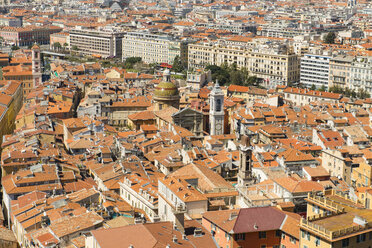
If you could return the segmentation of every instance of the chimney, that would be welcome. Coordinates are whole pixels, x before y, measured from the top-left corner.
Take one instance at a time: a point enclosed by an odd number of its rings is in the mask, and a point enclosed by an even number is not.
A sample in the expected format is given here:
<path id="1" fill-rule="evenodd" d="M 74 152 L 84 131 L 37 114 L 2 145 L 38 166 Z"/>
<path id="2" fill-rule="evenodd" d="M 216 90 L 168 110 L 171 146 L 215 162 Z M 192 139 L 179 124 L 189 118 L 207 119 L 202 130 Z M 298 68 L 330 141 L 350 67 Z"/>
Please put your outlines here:
<path id="1" fill-rule="evenodd" d="M 176 209 L 174 212 L 175 220 L 174 225 L 179 232 L 183 233 L 185 232 L 184 225 L 184 215 L 186 211 L 184 206 L 180 205 L 178 205 L 177 204 Z"/>

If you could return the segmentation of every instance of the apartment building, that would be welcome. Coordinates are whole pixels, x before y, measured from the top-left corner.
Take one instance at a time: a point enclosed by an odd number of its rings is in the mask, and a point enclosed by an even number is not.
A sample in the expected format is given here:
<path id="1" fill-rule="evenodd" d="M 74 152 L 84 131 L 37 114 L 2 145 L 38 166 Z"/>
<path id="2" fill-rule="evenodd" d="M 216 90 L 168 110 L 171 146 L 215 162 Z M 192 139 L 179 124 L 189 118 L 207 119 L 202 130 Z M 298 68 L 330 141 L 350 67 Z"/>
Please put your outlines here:
<path id="1" fill-rule="evenodd" d="M 0 81 L 0 89 L 1 93 L 0 94 L 0 137 L 13 131 L 15 127 L 15 123 L 14 122 L 17 115 L 22 106 L 23 98 L 22 83 L 18 81 Z M 1 138 L 0 144 L 3 142 Z"/>
<path id="2" fill-rule="evenodd" d="M 257 35 L 269 37 L 284 38 L 293 38 L 300 35 L 305 36 L 312 36 L 317 34 L 316 30 L 312 28 L 300 28 L 288 25 L 286 26 L 282 24 L 274 24 L 274 26 L 271 22 L 269 25 L 262 26 L 257 29 Z"/>
<path id="3" fill-rule="evenodd" d="M 331 58 L 329 62 L 329 87 L 333 87 L 334 86 L 344 88 L 348 87 L 348 86 L 350 82 L 350 68 L 354 57 L 352 56 L 336 56 L 332 58 Z"/>
<path id="4" fill-rule="evenodd" d="M 340 94 L 329 92 L 325 92 L 313 90 L 297 88 L 289 87 L 287 87 L 283 92 L 284 99 L 287 100 L 292 101 L 295 105 L 299 106 L 303 106 L 308 104 L 311 102 L 322 101 L 334 103 L 338 102 L 342 97 L 342 94 Z"/>
<path id="5" fill-rule="evenodd" d="M 349 82 L 350 87 L 349 88 L 356 91 L 357 92 L 361 90 L 365 90 L 369 93 L 372 94 L 372 57 L 358 57 L 353 60 L 352 65 L 350 69 L 350 84 Z"/>
<path id="6" fill-rule="evenodd" d="M 8 16 L 1 15 L 0 18 L 0 26 L 18 27 L 21 27 L 22 25 L 22 19 L 20 17 Z"/>
<path id="7" fill-rule="evenodd" d="M 123 182 L 119 182 L 120 188 L 120 196 L 134 208 L 140 209 L 145 212 L 148 217 L 152 222 L 156 222 L 160 220 L 158 213 L 158 203 L 157 188 L 157 184 L 152 183 L 149 179 L 141 177 L 135 174 L 131 174 L 133 175 L 128 175 L 124 178 Z"/>
<path id="8" fill-rule="evenodd" d="M 301 59 L 300 82 L 306 87 L 311 88 L 313 84 L 316 88 L 320 88 L 324 87 L 328 90 L 329 70 L 329 62 L 331 58 L 330 56 L 317 55 L 311 54 L 305 54 Z"/>
<path id="9" fill-rule="evenodd" d="M 113 57 L 121 58 L 122 54 L 122 39 L 125 33 L 117 31 L 108 29 L 94 29 L 96 30 L 88 29 L 76 29 L 71 31 L 70 32 L 70 45 L 72 49 L 81 54 L 86 55 L 92 55 L 99 56 L 104 58 Z"/>
<path id="10" fill-rule="evenodd" d="M 197 23 L 196 26 L 209 28 L 213 29 L 226 30 L 236 34 L 243 34 L 249 32 L 255 33 L 256 31 L 256 26 L 255 24 L 245 23 L 206 23 L 200 22 L 202 23 Z"/>
<path id="11" fill-rule="evenodd" d="M 24 46 L 33 45 L 34 43 L 41 44 L 49 44 L 51 34 L 56 33 L 62 31 L 62 28 L 54 26 L 44 26 L 46 27 L 32 26 L 23 27 L 11 27 L 9 26 L 0 28 L 0 37 L 2 37 L 7 44 L 13 44 L 19 46 Z"/>
<path id="12" fill-rule="evenodd" d="M 225 63 L 229 65 L 236 64 L 238 68 L 247 68 L 250 74 L 254 75 L 267 81 L 273 80 L 285 83 L 293 83 L 299 81 L 299 66 L 300 64 L 298 56 L 291 51 L 287 47 L 274 44 L 266 45 L 258 45 L 254 46 L 251 44 L 245 46 L 241 45 L 234 45 L 221 42 L 215 44 L 209 43 L 190 44 L 188 50 L 188 64 L 189 68 L 201 69 L 208 65 L 221 65 Z"/>
<path id="13" fill-rule="evenodd" d="M 300 223 L 300 247 L 308 248 L 315 247 L 327 248 L 336 247 L 352 247 L 367 248 L 371 246 L 372 238 L 372 229 L 369 223 L 372 221 L 371 216 L 372 211 L 370 209 L 366 209 L 360 204 L 352 200 L 347 196 L 333 190 L 323 192 L 322 197 L 313 193 L 308 194 L 307 217 L 302 219 Z"/>
<path id="14" fill-rule="evenodd" d="M 145 32 L 129 32 L 123 37 L 122 46 L 122 56 L 123 62 L 126 58 L 133 57 L 141 57 L 144 62 L 149 63 L 162 63 L 173 64 L 175 57 L 177 56 L 187 62 L 187 41 L 182 41 L 174 37 L 166 35 L 161 35 L 153 34 Z"/>

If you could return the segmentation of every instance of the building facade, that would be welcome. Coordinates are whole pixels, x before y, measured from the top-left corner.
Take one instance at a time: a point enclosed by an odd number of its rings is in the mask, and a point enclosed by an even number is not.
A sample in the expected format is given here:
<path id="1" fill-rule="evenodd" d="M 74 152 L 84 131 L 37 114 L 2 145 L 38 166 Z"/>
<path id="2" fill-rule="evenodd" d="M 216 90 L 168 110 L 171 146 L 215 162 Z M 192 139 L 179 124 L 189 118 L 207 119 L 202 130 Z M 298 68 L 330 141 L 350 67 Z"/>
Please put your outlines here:
<path id="1" fill-rule="evenodd" d="M 187 43 L 168 35 L 158 35 L 149 33 L 139 32 L 129 32 L 123 37 L 122 46 L 122 56 L 123 62 L 126 58 L 133 57 L 141 57 L 143 62 L 150 63 L 162 63 L 173 64 L 174 60 L 176 56 L 180 57 L 182 60 L 187 61 Z"/>
<path id="2" fill-rule="evenodd" d="M 329 65 L 330 57 L 328 56 L 317 55 L 309 54 L 305 54 L 301 59 L 301 63 L 300 80 L 301 84 L 310 89 L 313 85 L 317 88 L 323 88 L 328 89 L 329 69 Z"/>
<path id="3" fill-rule="evenodd" d="M 33 45 L 34 43 L 41 44 L 49 44 L 50 40 L 50 35 L 58 32 L 62 31 L 62 28 L 54 26 L 39 27 L 37 26 L 28 26 L 24 27 L 4 27 L 0 28 L 0 37 L 4 38 L 5 43 L 20 46 L 24 46 Z"/>
<path id="4" fill-rule="evenodd" d="M 264 79 L 266 81 L 274 81 L 284 83 L 294 83 L 299 81 L 300 65 L 300 61 L 298 56 L 285 46 L 283 46 L 272 44 L 270 46 L 264 45 L 256 45 L 250 44 L 244 45 L 234 45 L 220 42 L 215 44 L 209 43 L 205 43 L 189 44 L 188 49 L 188 67 L 191 69 L 202 69 L 208 65 L 216 65 L 220 66 L 224 64 L 231 65 L 235 64 L 239 68 L 246 68 L 251 75 Z"/>
<path id="5" fill-rule="evenodd" d="M 70 31 L 70 43 L 71 49 L 75 51 L 84 55 L 92 55 L 99 56 L 105 58 L 114 57 L 121 58 L 122 54 L 122 39 L 125 33 L 112 30 L 98 30 L 78 29 Z"/>

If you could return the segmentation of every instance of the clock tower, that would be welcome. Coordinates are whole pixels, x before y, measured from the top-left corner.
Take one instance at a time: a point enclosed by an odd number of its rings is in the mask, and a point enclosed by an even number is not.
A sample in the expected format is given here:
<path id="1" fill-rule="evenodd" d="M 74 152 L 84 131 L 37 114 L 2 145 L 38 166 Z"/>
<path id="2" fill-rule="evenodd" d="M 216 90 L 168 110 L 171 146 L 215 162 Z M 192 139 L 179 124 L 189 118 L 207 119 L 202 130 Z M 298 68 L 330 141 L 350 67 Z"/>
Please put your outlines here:
<path id="1" fill-rule="evenodd" d="M 224 134 L 224 94 L 219 85 L 217 80 L 214 87 L 209 95 L 210 107 L 209 115 L 210 129 L 210 135 L 219 135 Z"/>

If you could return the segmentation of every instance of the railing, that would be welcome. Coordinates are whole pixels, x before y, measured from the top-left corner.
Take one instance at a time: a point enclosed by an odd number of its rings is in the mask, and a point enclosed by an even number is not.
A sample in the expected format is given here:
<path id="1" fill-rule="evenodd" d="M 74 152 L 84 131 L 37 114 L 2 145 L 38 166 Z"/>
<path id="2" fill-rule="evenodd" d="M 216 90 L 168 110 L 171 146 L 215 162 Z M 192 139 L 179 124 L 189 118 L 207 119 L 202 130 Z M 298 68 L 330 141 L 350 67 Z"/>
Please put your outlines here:
<path id="1" fill-rule="evenodd" d="M 320 205 L 337 213 L 342 212 L 344 212 L 344 208 L 337 204 L 332 201 L 325 198 L 314 195 L 313 195 L 309 193 L 308 196 L 308 200 L 315 202 Z"/>
<path id="2" fill-rule="evenodd" d="M 316 233 L 316 234 L 325 238 L 329 240 L 331 240 L 344 236 L 371 228 L 371 225 L 367 224 L 364 226 L 359 225 L 341 229 L 336 231 L 330 231 L 319 225 L 312 223 L 308 220 L 302 218 L 300 224 L 301 227 L 312 232 Z"/>
<path id="3" fill-rule="evenodd" d="M 312 232 L 316 233 L 320 236 L 324 237 L 329 240 L 333 239 L 332 238 L 332 232 L 328 230 L 327 230 L 323 227 L 310 222 L 303 218 L 302 218 L 300 223 L 301 227 L 302 227 Z"/>

